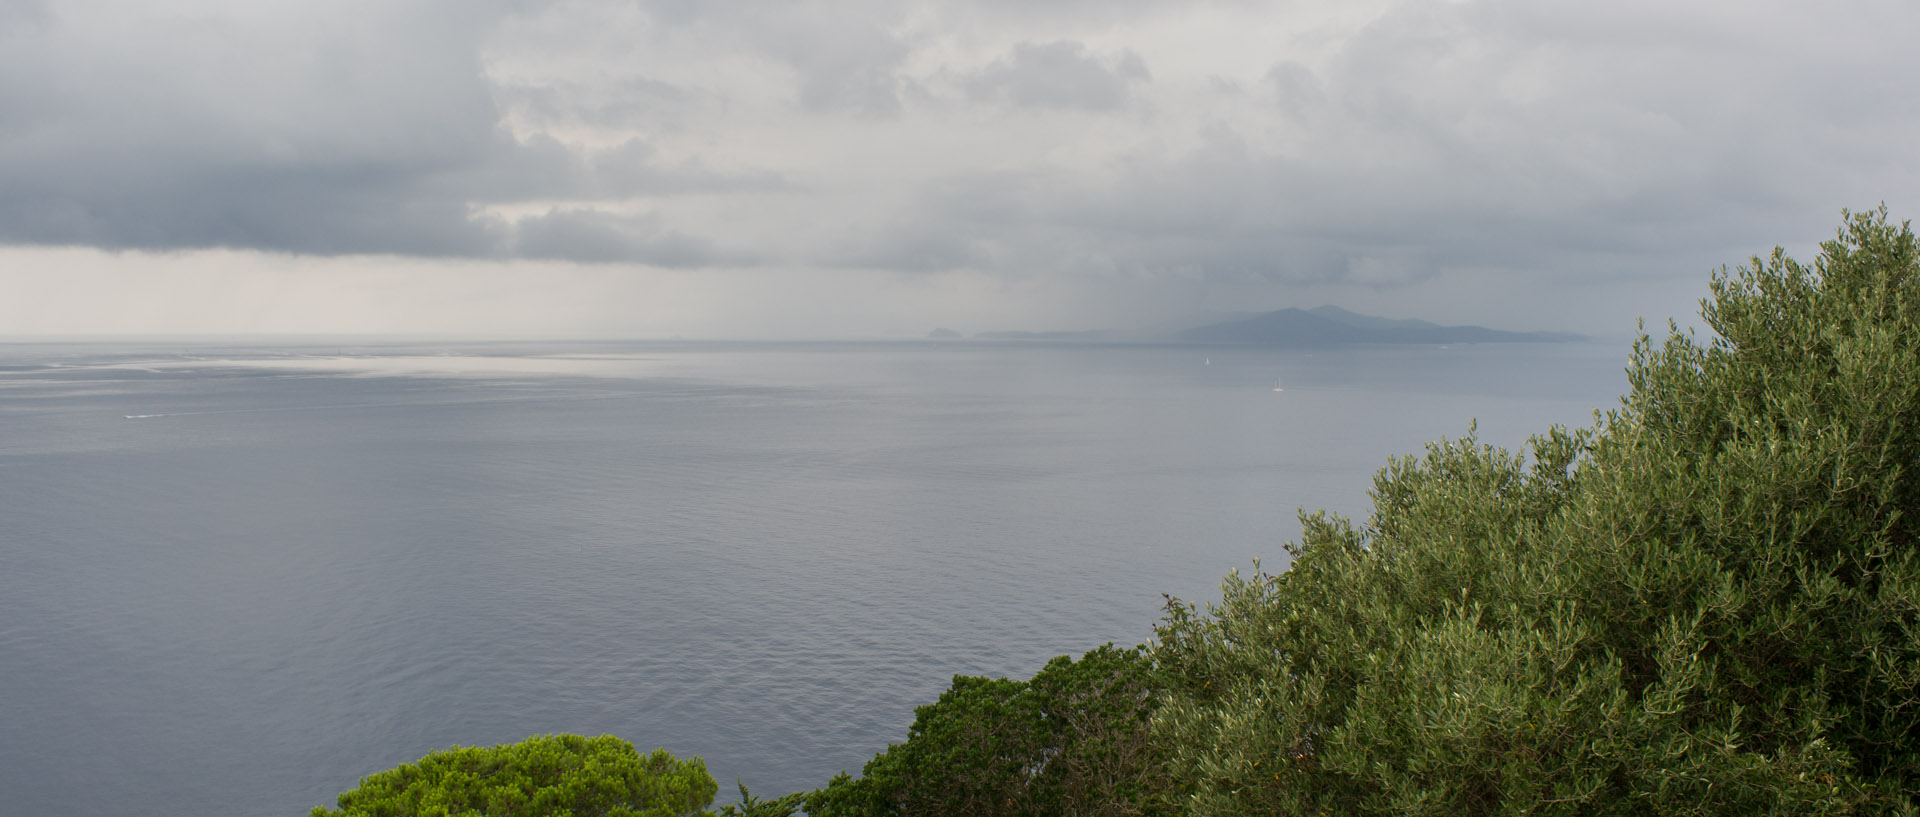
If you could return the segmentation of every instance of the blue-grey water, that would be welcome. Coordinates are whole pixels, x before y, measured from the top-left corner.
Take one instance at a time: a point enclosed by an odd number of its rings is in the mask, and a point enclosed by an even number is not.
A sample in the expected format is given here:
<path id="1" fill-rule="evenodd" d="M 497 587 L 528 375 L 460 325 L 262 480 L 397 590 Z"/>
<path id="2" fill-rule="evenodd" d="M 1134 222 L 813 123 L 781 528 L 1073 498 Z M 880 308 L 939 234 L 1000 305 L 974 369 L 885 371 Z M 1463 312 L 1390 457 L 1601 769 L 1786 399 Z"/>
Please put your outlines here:
<path id="1" fill-rule="evenodd" d="M 1206 600 L 1229 569 L 1281 565 L 1301 506 L 1364 515 L 1371 475 L 1391 457 L 1478 422 L 1481 440 L 1511 446 L 1553 423 L 1585 425 L 1623 391 L 1624 345 L 1501 345 L 1301 351 L 971 344 L 367 344 L 327 346 L 0 344 L 0 787 L 9 813 L 59 815 L 298 815 L 356 785 L 358 778 L 448 746 L 497 744 L 551 732 L 603 733 L 705 759 L 727 794 L 738 775 L 759 795 L 816 787 L 904 735 L 915 706 L 932 701 L 956 673 L 1027 676 L 1053 655 L 1149 640 L 1165 594 Z"/>

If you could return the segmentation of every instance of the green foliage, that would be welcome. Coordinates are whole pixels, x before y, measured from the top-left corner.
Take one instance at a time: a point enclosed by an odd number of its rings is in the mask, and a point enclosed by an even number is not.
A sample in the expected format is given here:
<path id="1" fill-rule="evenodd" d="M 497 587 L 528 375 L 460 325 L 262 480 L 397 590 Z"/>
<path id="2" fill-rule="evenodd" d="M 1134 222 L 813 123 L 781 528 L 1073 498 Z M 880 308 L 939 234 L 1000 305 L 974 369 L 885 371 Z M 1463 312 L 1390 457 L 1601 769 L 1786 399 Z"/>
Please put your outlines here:
<path id="1" fill-rule="evenodd" d="M 739 804 L 721 806 L 717 817 L 793 817 L 803 802 L 806 792 L 796 792 L 770 800 L 757 799 L 740 780 L 736 780 L 741 799 Z"/>
<path id="2" fill-rule="evenodd" d="M 629 742 L 608 735 L 592 738 L 565 734 L 533 737 L 518 743 L 485 748 L 455 747 L 362 779 L 360 787 L 339 796 L 338 811 L 315 807 L 311 817 L 440 817 L 525 815 L 529 817 L 677 817 L 704 814 L 718 788 L 700 759 L 678 760 L 662 749 L 642 757 Z"/>
<path id="3" fill-rule="evenodd" d="M 1780 253 L 1715 277 L 1703 314 L 1716 337 L 1706 346 L 1675 330 L 1661 345 L 1641 336 L 1629 364 L 1630 394 L 1590 430 L 1554 429 L 1532 440 L 1530 458 L 1478 444 L 1471 435 L 1394 462 L 1376 477 L 1373 514 L 1363 528 L 1329 514 L 1308 515 L 1287 572 L 1228 577 L 1218 605 L 1170 604 L 1155 653 L 1169 688 L 1154 723 L 1192 814 L 1914 814 L 1920 789 L 1920 398 L 1920 252 L 1910 228 L 1888 224 L 1885 210 L 1853 216 L 1810 268 Z"/>
<path id="4" fill-rule="evenodd" d="M 813 817 L 879 817 L 883 815 L 975 815 L 979 817 L 1061 815 L 1113 817 L 1164 813 L 1159 801 L 1167 783 L 1150 740 L 1149 719 L 1156 704 L 1154 666 L 1141 648 L 1117 649 L 1108 644 L 1075 659 L 1057 656 L 1029 681 L 958 676 L 937 702 L 918 708 L 907 740 L 875 756 L 857 780 L 843 773 L 806 798 L 806 812 Z"/>

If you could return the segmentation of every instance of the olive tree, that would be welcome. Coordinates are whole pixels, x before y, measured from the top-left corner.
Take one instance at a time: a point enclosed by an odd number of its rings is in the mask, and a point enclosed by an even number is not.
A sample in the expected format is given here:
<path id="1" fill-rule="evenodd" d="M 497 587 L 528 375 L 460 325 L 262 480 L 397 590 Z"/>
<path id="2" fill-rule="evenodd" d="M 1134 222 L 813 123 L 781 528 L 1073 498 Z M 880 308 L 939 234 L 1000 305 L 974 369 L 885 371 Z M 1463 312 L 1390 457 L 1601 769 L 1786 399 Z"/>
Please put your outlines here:
<path id="1" fill-rule="evenodd" d="M 1920 253 L 1909 227 L 1889 223 L 1885 210 L 1852 215 L 1810 266 L 1779 252 L 1715 276 L 1702 312 L 1711 339 L 1671 329 L 1660 343 L 1642 334 L 1629 361 L 1630 393 L 1586 430 L 1551 429 L 1532 439 L 1524 456 L 1464 438 L 1391 463 L 1375 478 L 1373 511 L 1363 526 L 1330 514 L 1307 514 L 1287 571 L 1229 576 L 1215 605 L 1170 604 L 1155 653 L 1169 686 L 1155 725 L 1191 814 L 1912 814 L 1920 783 Z"/>

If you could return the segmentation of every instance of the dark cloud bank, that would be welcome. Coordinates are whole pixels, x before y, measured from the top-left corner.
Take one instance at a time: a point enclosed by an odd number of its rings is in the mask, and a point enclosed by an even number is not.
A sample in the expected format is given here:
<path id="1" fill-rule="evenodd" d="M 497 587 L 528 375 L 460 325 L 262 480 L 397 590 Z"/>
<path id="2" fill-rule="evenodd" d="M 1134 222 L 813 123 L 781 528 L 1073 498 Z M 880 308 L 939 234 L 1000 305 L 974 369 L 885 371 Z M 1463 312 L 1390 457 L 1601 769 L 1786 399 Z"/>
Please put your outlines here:
<path id="1" fill-rule="evenodd" d="M 527 3 L 288 5 L 241 14 L 0 1 L 0 243 L 152 250 L 220 247 L 307 254 L 551 259 L 680 267 L 767 265 L 1152 276 L 1403 286 L 1461 269 L 1633 276 L 1659 258 L 1725 257 L 1827 229 L 1841 206 L 1920 205 L 1914 145 L 1920 110 L 1907 86 L 1920 69 L 1910 47 L 1920 14 L 1905 4 L 1871 3 L 1828 15 L 1785 4 L 1627 5 L 1589 9 L 1516 2 L 1383 4 L 1334 31 L 1311 59 L 1273 45 L 1258 75 L 1193 77 L 1143 23 L 1187 13 L 1175 4 L 987 4 L 956 6 L 846 2 L 760 8 L 653 2 L 627 11 L 633 48 L 719 53 L 750 80 L 696 87 L 609 67 L 538 81 L 503 80 L 488 71 L 488 52 L 564 67 L 568 42 L 592 35 L 591 21 L 569 28 L 570 6 Z M 889 192 L 890 206 L 834 198 L 844 179 L 810 167 L 781 148 L 784 130 L 840 121 L 904 134 L 997 117 L 1059 124 L 1027 157 L 928 153 L 922 173 Z M 829 240 L 780 242 L 781 225 L 683 218 L 684 201 L 756 201 L 788 197 L 815 222 L 854 212 Z M 758 129 L 765 153 L 663 154 L 658 137 L 701 129 Z M 934 59 L 943 13 L 965 18 L 969 38 L 1000 43 L 966 65 Z M 1254 3 L 1219 3 L 1209 14 L 1282 14 Z M 1047 156 L 1109 155 L 1076 168 L 1049 167 Z M 569 140 L 569 127 L 624 139 Z M 754 88 L 785 103 L 755 107 Z M 1098 134 L 1133 131 L 1123 147 Z"/>

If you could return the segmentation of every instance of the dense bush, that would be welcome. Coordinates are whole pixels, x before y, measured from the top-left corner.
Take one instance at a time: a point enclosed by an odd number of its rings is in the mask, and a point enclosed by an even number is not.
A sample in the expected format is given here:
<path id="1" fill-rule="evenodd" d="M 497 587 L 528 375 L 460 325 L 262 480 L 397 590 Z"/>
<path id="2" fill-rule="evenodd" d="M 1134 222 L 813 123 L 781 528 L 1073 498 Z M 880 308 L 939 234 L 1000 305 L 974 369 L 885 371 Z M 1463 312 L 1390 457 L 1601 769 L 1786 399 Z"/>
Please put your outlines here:
<path id="1" fill-rule="evenodd" d="M 1165 781 L 1149 735 L 1149 719 L 1156 704 L 1152 663 L 1141 648 L 1117 649 L 1107 645 L 1087 653 L 1077 661 L 1066 655 L 1055 658 L 1029 681 L 958 676 L 937 702 L 918 708 L 907 740 L 877 755 L 856 779 L 843 774 L 806 798 L 805 809 L 813 817 L 881 817 L 885 815 L 975 815 L 982 817 L 1065 815 L 1112 817 L 1161 813 Z"/>
<path id="2" fill-rule="evenodd" d="M 662 749 L 642 757 L 629 742 L 607 735 L 591 738 L 574 735 L 535 736 L 519 743 L 490 747 L 455 747 L 362 779 L 360 787 L 339 796 L 338 811 L 315 807 L 311 817 L 455 817 L 462 814 L 483 817 L 566 815 L 573 817 L 676 817 L 699 814 L 710 804 L 718 788 L 700 759 L 678 760 Z"/>
<path id="3" fill-rule="evenodd" d="M 1171 605 L 1156 654 L 1170 685 L 1155 724 L 1192 814 L 1911 814 L 1920 788 L 1920 379 L 1920 252 L 1909 228 L 1888 224 L 1885 210 L 1851 217 L 1810 268 L 1776 252 L 1714 279 L 1702 315 L 1715 336 L 1707 345 L 1675 330 L 1659 345 L 1642 336 L 1629 365 L 1630 394 L 1588 431 L 1553 430 L 1532 440 L 1530 458 L 1480 445 L 1470 436 L 1393 463 L 1376 478 L 1372 518 L 1362 527 L 1328 514 L 1309 515 L 1287 572 L 1230 577 L 1216 606 Z"/>

